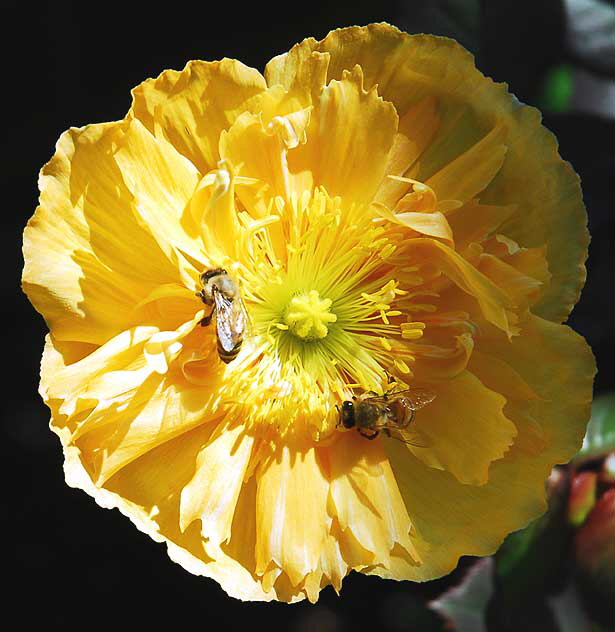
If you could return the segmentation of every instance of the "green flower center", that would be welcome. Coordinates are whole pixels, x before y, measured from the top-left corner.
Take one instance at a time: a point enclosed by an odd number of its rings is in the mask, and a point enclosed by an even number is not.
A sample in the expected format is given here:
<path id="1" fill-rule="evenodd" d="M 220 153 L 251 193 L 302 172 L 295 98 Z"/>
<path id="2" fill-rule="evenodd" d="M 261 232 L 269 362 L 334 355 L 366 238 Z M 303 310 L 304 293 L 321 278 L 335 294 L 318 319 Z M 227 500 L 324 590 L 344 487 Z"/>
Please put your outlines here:
<path id="1" fill-rule="evenodd" d="M 290 301 L 285 312 L 283 320 L 293 334 L 299 338 L 307 341 L 321 339 L 327 336 L 328 332 L 327 324 L 337 322 L 337 315 L 329 311 L 333 301 L 328 298 L 321 298 L 317 290 L 310 290 L 309 292 L 293 297 Z"/>

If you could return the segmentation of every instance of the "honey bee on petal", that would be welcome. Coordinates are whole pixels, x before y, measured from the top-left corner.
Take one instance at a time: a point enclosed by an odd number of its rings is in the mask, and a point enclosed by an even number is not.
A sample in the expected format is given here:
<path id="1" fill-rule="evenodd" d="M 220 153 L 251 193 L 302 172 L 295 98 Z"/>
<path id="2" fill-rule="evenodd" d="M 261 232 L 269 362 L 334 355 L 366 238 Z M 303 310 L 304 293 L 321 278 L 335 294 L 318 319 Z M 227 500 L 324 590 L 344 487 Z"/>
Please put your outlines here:
<path id="1" fill-rule="evenodd" d="M 415 412 L 432 402 L 437 395 L 429 389 L 419 388 L 412 388 L 395 392 L 386 392 L 382 395 L 370 391 L 343 402 L 339 412 L 339 423 L 346 428 L 356 428 L 360 435 L 371 440 L 376 438 L 382 432 L 405 443 L 419 447 L 427 447 L 418 441 L 408 440 L 396 435 L 391 435 L 391 431 L 399 432 L 406 430 L 414 419 Z"/>
<path id="2" fill-rule="evenodd" d="M 199 322 L 203 326 L 208 326 L 215 317 L 218 354 L 221 360 L 228 364 L 237 356 L 241 348 L 245 331 L 248 325 L 248 315 L 237 283 L 223 268 L 215 268 L 203 272 L 200 277 L 203 288 L 196 294 L 204 303 L 212 308 L 210 313 Z"/>

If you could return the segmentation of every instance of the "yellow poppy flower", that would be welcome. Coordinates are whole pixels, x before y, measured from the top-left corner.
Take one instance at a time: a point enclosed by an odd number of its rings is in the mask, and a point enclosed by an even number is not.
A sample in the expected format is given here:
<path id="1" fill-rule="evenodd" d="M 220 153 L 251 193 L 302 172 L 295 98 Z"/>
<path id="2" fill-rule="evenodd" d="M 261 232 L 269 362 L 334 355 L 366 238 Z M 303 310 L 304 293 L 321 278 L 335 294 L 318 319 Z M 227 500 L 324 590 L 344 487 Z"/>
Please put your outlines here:
<path id="1" fill-rule="evenodd" d="M 133 104 L 124 120 L 66 131 L 40 177 L 40 205 L 25 231 L 23 288 L 50 328 L 42 362 L 40 392 L 52 411 L 51 428 L 63 441 L 67 484 L 84 489 L 104 507 L 117 507 L 154 540 L 167 542 L 169 556 L 191 572 L 215 578 L 230 595 L 247 600 L 315 601 L 324 585 L 339 589 L 350 570 L 397 579 L 424 581 L 449 573 L 461 555 L 492 554 L 507 533 L 522 527 L 545 509 L 544 482 L 553 464 L 568 461 L 579 447 L 589 413 L 594 361 L 586 342 L 563 324 L 582 288 L 589 235 L 577 176 L 559 157 L 554 137 L 540 125 L 540 116 L 476 70 L 472 57 L 453 40 L 425 35 L 410 36 L 385 23 L 332 31 L 322 42 L 310 38 L 270 61 L 263 75 L 237 61 L 189 62 L 183 71 L 167 71 L 133 89 Z"/>

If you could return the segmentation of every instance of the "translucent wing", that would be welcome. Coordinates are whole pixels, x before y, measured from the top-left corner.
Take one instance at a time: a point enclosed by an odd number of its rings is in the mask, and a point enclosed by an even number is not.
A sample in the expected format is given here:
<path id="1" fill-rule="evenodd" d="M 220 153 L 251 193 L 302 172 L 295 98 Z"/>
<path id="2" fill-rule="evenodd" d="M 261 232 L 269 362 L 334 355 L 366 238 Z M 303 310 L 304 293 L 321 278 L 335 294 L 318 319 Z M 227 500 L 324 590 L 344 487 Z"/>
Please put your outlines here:
<path id="1" fill-rule="evenodd" d="M 383 395 L 370 395 L 364 394 L 356 398 L 360 401 L 364 401 L 373 406 L 377 406 L 379 409 L 386 410 L 387 404 L 392 400 L 387 394 Z M 393 396 L 397 396 L 396 392 Z"/>
<path id="2" fill-rule="evenodd" d="M 248 322 L 246 309 L 239 295 L 233 299 L 228 299 L 219 291 L 214 291 L 214 298 L 216 317 L 216 329 L 218 338 L 220 345 L 224 351 L 229 352 L 233 351 L 242 341 L 245 330 Z"/>
<path id="3" fill-rule="evenodd" d="M 403 397 L 409 401 L 413 410 L 419 410 L 433 401 L 436 397 L 436 393 L 429 389 L 416 387 L 398 391 L 394 391 L 388 392 L 382 395 L 362 396 L 363 401 L 368 402 L 373 405 L 382 406 L 386 407 L 387 404 L 396 399 Z"/>
<path id="4" fill-rule="evenodd" d="M 390 400 L 400 397 L 406 398 L 410 403 L 412 410 L 419 410 L 433 401 L 436 397 L 436 393 L 429 389 L 417 387 L 391 393 L 385 396 Z"/>
<path id="5" fill-rule="evenodd" d="M 408 445 L 415 447 L 424 448 L 430 447 L 430 441 L 424 437 L 415 432 L 401 431 L 396 431 L 392 432 L 389 428 L 387 432 L 390 437 Z"/>

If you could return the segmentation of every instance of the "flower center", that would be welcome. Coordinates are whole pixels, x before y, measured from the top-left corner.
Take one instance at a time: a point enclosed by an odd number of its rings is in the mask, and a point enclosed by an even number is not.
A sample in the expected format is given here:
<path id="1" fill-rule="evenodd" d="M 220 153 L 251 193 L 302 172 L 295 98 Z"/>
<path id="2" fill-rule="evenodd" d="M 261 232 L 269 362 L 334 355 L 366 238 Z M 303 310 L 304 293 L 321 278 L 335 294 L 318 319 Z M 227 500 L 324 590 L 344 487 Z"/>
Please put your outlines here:
<path id="1" fill-rule="evenodd" d="M 329 311 L 333 301 L 328 298 L 320 298 L 318 290 L 310 290 L 309 292 L 293 297 L 290 301 L 284 315 L 284 323 L 288 326 L 291 333 L 306 341 L 321 339 L 327 336 L 328 332 L 327 324 L 336 322 L 337 316 Z"/>

